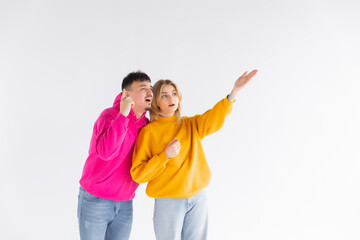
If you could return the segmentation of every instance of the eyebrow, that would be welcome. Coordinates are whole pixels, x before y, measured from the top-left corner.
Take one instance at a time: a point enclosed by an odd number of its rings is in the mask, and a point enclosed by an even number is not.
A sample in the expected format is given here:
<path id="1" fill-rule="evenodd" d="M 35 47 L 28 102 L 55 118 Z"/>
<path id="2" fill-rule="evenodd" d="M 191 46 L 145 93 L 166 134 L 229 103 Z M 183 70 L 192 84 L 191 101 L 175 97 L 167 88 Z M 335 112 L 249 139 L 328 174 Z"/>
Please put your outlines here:
<path id="1" fill-rule="evenodd" d="M 177 92 L 175 89 L 171 92 Z M 161 94 L 165 93 L 169 93 L 167 92 L 161 92 Z"/>
<path id="2" fill-rule="evenodd" d="M 167 94 L 169 92 L 161 92 L 161 94 Z M 178 92 L 175 90 L 171 91 L 174 92 Z"/>

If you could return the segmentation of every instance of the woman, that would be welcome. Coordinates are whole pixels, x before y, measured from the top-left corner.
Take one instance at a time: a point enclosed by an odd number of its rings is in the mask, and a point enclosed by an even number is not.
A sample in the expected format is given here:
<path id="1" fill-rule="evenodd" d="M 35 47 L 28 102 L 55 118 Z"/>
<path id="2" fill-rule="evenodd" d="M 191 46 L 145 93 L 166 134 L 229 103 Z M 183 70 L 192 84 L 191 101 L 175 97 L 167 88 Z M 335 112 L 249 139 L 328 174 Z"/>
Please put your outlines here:
<path id="1" fill-rule="evenodd" d="M 207 238 L 207 206 L 205 188 L 210 182 L 211 174 L 201 143 L 201 139 L 210 134 L 215 132 L 221 128 L 227 115 L 231 112 L 233 103 L 239 91 L 258 72 L 255 70 L 250 73 L 245 72 L 242 76 L 237 79 L 231 92 L 228 96 L 217 103 L 214 107 L 203 114 L 192 117 L 180 117 L 181 94 L 176 84 L 169 80 L 160 80 L 153 86 L 153 100 L 150 114 L 151 122 L 140 131 L 135 147 L 131 174 L 134 180 L 139 183 L 148 182 L 146 191 L 148 196 L 155 198 L 154 215 L 153 219 L 156 238 L 160 240 L 187 239 L 201 240 Z"/>

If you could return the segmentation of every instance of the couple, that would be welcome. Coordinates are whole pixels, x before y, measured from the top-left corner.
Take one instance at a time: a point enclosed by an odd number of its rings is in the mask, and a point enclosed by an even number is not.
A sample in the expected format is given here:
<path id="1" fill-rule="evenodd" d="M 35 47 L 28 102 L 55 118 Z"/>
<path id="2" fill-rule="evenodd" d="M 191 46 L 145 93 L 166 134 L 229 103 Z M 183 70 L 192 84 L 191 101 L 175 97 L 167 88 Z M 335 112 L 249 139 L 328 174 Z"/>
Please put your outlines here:
<path id="1" fill-rule="evenodd" d="M 132 200 L 139 183 L 148 182 L 146 190 L 148 196 L 155 198 L 153 223 L 157 240 L 172 240 L 176 239 L 193 240 L 207 239 L 207 206 L 205 188 L 209 183 L 211 175 L 204 153 L 201 142 L 204 137 L 219 130 L 222 126 L 226 116 L 232 111 L 232 105 L 239 91 L 258 72 L 255 70 L 249 73 L 246 72 L 236 80 L 233 88 L 230 94 L 216 104 L 213 108 L 202 114 L 191 117 L 180 117 L 181 94 L 176 84 L 169 80 L 159 80 L 152 88 L 150 77 L 141 71 L 129 73 L 122 81 L 122 93 L 117 96 L 112 107 L 104 110 L 95 123 L 90 144 L 89 155 L 86 161 L 80 181 L 80 188 L 78 204 L 78 215 L 80 235 L 81 239 L 114 239 L 118 240 L 129 239 L 132 224 L 133 212 Z M 151 122 L 145 117 L 146 111 L 150 111 Z"/>

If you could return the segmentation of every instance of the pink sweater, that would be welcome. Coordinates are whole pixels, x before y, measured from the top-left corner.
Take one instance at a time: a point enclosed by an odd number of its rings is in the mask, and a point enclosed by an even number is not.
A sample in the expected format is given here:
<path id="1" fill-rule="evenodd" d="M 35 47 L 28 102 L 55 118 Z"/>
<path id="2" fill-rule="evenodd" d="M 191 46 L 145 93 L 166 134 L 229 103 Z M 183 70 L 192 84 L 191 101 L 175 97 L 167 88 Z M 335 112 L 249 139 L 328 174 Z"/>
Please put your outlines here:
<path id="1" fill-rule="evenodd" d="M 116 98 L 112 107 L 104 110 L 96 121 L 94 127 L 90 144 L 89 155 L 86 161 L 80 181 L 80 185 L 88 192 L 98 197 L 117 201 L 122 200 L 130 200 L 134 198 L 138 184 L 132 178 L 130 174 L 134 145 L 140 129 L 146 125 L 149 121 L 145 116 L 145 112 L 138 120 L 132 109 L 127 117 L 125 117 L 119 113 L 120 105 L 121 93 Z"/>

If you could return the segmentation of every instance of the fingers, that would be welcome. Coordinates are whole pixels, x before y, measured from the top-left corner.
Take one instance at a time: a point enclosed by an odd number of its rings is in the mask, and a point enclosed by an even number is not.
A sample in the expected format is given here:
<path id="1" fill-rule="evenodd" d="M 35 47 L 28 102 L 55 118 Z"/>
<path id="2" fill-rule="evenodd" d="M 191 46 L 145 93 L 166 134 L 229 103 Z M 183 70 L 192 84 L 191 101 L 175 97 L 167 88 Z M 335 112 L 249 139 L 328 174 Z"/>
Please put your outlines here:
<path id="1" fill-rule="evenodd" d="M 134 107 L 135 103 L 132 98 L 129 97 L 130 101 L 129 102 L 131 105 L 131 107 Z"/>
<path id="2" fill-rule="evenodd" d="M 168 158 L 171 158 L 179 154 L 181 148 L 180 141 L 176 139 L 176 136 L 168 145 L 165 150 L 165 152 Z"/>
<path id="3" fill-rule="evenodd" d="M 176 137 L 168 144 L 171 145 L 175 148 L 179 146 L 180 146 L 180 142 Z"/>
<path id="4" fill-rule="evenodd" d="M 181 148 L 181 145 L 180 145 L 176 147 L 175 150 L 177 154 L 178 154 Z"/>
<path id="5" fill-rule="evenodd" d="M 129 98 L 129 93 L 124 90 L 121 97 L 121 104 L 126 103 L 131 104 L 131 108 L 134 104 L 134 101 L 133 100 L 130 96 Z"/>
<path id="6" fill-rule="evenodd" d="M 174 156 L 178 155 L 179 151 L 180 153 L 181 146 L 179 141 L 177 140 L 175 140 L 172 146 L 173 149 L 175 154 L 174 155 Z"/>
<path id="7" fill-rule="evenodd" d="M 259 71 L 255 69 L 256 70 L 254 70 L 249 73 L 247 72 L 249 71 L 245 71 L 239 78 L 239 79 L 242 78 L 251 78 Z"/>
<path id="8" fill-rule="evenodd" d="M 132 98 L 130 97 L 125 97 L 121 100 L 124 102 L 134 104 L 134 102 Z"/>
<path id="9" fill-rule="evenodd" d="M 122 93 L 121 100 L 122 100 L 128 97 L 129 96 L 129 92 L 128 94 L 127 90 L 124 89 Z"/>
<path id="10" fill-rule="evenodd" d="M 176 137 L 169 143 L 169 147 L 170 146 L 175 150 L 178 152 L 180 150 L 181 146 L 180 142 Z"/>
<path id="11" fill-rule="evenodd" d="M 176 137 L 174 137 L 174 139 L 168 144 L 171 144 L 175 142 L 176 141 L 178 141 Z"/>
<path id="12" fill-rule="evenodd" d="M 259 70 L 254 69 L 256 70 L 251 71 L 247 76 L 248 79 L 250 79 L 255 76 L 258 71 Z"/>
<path id="13" fill-rule="evenodd" d="M 123 94 L 125 95 L 122 95 L 120 103 L 120 108 L 122 112 L 123 115 L 126 116 L 127 116 L 131 108 L 132 108 L 136 105 L 135 104 L 134 100 L 130 97 L 126 97 L 127 94 Z M 126 109 L 128 110 L 125 110 Z"/>
<path id="14" fill-rule="evenodd" d="M 239 78 L 245 77 L 247 75 L 248 71 L 245 71 Z"/>
<path id="15" fill-rule="evenodd" d="M 254 69 L 256 70 L 251 71 L 248 75 L 248 71 L 246 71 L 239 77 L 237 81 L 242 81 L 244 85 L 245 84 L 249 81 L 255 76 L 258 71 L 259 70 Z"/>
<path id="16" fill-rule="evenodd" d="M 177 140 L 175 140 L 172 144 L 175 149 L 180 147 L 181 146 L 179 141 Z"/>
<path id="17" fill-rule="evenodd" d="M 244 86 L 246 84 L 256 75 L 257 71 L 258 70 L 254 70 L 248 74 L 245 78 L 244 82 Z"/>

